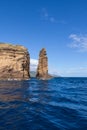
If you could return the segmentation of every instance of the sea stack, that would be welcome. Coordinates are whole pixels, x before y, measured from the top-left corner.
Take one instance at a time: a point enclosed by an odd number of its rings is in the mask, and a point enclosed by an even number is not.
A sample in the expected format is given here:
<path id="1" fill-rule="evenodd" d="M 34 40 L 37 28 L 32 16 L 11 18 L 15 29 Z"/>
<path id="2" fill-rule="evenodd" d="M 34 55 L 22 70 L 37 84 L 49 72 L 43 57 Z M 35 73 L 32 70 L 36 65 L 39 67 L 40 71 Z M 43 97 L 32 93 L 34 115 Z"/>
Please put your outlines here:
<path id="1" fill-rule="evenodd" d="M 10 44 L 0 43 L 0 80 L 22 80 L 29 79 L 30 77 L 30 72 L 29 74 L 30 67 L 29 69 L 30 63 L 30 57 L 28 52 L 26 48 L 22 46 L 18 45 L 14 45 Z"/>
<path id="2" fill-rule="evenodd" d="M 37 69 L 36 78 L 45 80 L 48 79 L 52 78 L 53 77 L 49 75 L 48 72 L 48 59 L 46 51 L 45 47 L 44 49 L 43 47 L 39 54 L 39 58 L 38 65 Z"/>

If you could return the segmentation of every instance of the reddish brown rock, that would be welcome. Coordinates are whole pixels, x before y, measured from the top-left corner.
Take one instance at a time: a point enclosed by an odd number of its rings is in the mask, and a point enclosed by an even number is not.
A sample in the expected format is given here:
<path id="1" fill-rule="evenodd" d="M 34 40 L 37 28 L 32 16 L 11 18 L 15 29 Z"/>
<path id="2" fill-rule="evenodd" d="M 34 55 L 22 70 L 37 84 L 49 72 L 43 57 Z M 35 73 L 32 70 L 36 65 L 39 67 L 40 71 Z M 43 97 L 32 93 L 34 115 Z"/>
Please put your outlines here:
<path id="1" fill-rule="evenodd" d="M 29 69 L 30 63 L 30 59 L 29 54 L 26 48 L 22 46 L 16 45 L 6 44 L 0 43 L 0 80 L 3 80 L 1 79 L 6 80 L 12 79 L 15 80 L 13 79 L 21 80 L 28 79 L 30 78 Z"/>
<path id="2" fill-rule="evenodd" d="M 44 48 L 40 51 L 39 56 L 39 58 L 37 72 L 36 77 L 40 79 L 44 79 L 42 80 L 48 79 L 53 77 L 49 75 L 48 72 L 48 60 L 46 52 L 46 49 Z"/>

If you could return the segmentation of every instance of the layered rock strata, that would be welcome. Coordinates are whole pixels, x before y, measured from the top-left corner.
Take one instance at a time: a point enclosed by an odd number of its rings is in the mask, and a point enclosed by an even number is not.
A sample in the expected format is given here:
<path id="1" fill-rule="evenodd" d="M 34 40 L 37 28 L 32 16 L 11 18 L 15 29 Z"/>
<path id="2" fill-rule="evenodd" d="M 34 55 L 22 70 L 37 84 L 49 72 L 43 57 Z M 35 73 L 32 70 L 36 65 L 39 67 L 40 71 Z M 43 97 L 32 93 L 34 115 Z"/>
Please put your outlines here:
<path id="1" fill-rule="evenodd" d="M 49 75 L 48 72 L 48 59 L 47 55 L 46 50 L 44 47 L 40 52 L 39 54 L 39 58 L 37 71 L 36 78 L 43 79 L 44 80 L 52 78 L 53 77 Z"/>
<path id="2" fill-rule="evenodd" d="M 12 79 L 15 80 L 13 79 L 21 80 L 28 79 L 30 78 L 29 69 L 30 71 L 29 65 L 30 67 L 30 59 L 29 54 L 26 48 L 22 46 L 16 45 L 6 44 L 0 43 L 0 80 L 3 80 L 1 79 L 6 80 Z"/>

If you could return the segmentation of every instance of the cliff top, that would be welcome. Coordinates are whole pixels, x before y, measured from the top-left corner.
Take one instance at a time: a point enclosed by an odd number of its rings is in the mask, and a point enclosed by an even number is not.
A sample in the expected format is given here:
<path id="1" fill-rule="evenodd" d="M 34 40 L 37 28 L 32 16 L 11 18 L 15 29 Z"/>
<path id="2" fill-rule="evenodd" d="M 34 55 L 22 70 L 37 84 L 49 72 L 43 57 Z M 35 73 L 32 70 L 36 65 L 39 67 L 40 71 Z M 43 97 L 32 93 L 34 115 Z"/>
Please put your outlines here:
<path id="1" fill-rule="evenodd" d="M 40 52 L 41 53 L 42 51 L 42 53 L 46 52 L 46 49 L 44 48 L 42 48 Z"/>
<path id="2" fill-rule="evenodd" d="M 44 49 L 43 47 L 40 51 L 39 56 L 44 56 L 42 55 L 46 56 L 47 55 L 45 47 Z"/>
<path id="3" fill-rule="evenodd" d="M 7 49 L 16 50 L 21 51 L 19 50 L 23 51 L 27 51 L 27 50 L 24 46 L 18 45 L 13 45 L 8 43 L 4 43 L 0 42 L 0 50 L 3 49 Z"/>

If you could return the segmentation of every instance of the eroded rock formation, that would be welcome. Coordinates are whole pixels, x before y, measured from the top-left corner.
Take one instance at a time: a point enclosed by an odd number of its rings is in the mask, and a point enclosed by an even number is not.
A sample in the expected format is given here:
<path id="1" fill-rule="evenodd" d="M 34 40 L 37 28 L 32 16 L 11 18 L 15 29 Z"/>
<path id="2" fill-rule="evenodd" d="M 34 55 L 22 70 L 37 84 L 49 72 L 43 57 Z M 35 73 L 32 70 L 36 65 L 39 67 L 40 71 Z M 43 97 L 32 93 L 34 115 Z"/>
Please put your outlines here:
<path id="1" fill-rule="evenodd" d="M 44 48 L 40 51 L 39 56 L 39 58 L 37 72 L 36 77 L 40 79 L 48 79 L 52 77 L 52 75 L 51 77 L 48 73 L 48 60 L 46 52 L 46 49 Z"/>
<path id="2" fill-rule="evenodd" d="M 29 73 L 30 59 L 29 54 L 26 48 L 22 46 L 16 45 L 6 44 L 0 43 L 0 80 L 2 79 L 6 80 L 4 79 L 8 80 L 6 79 L 19 79 L 17 80 L 29 79 L 30 75 Z"/>

